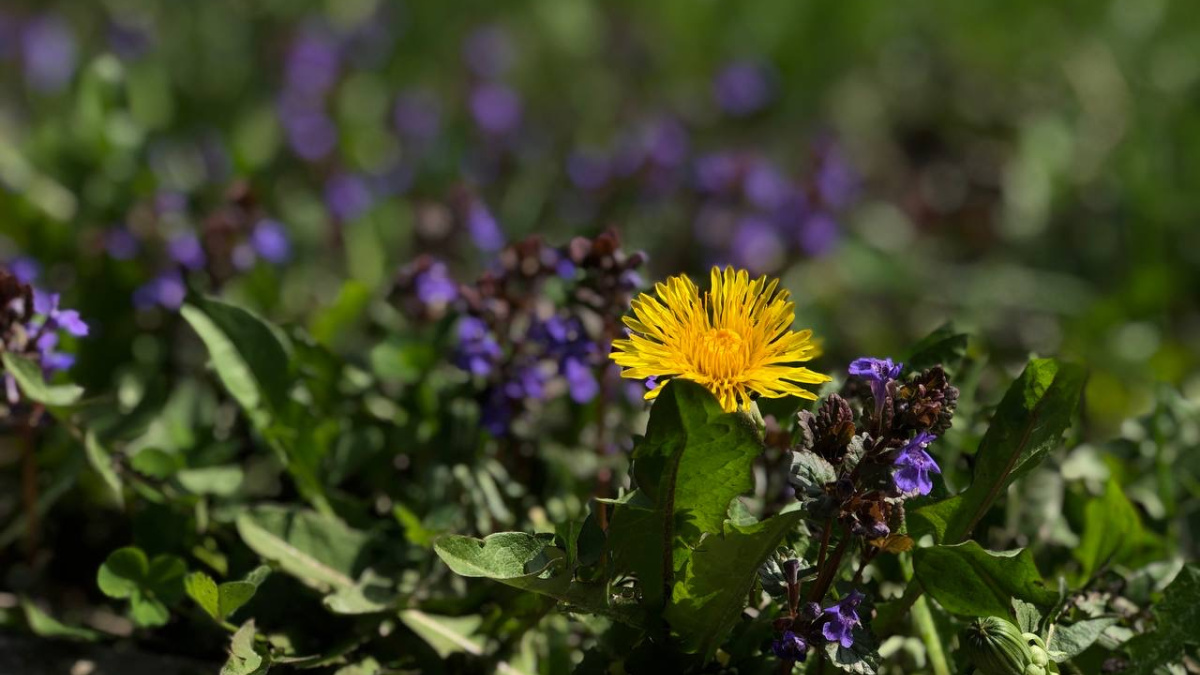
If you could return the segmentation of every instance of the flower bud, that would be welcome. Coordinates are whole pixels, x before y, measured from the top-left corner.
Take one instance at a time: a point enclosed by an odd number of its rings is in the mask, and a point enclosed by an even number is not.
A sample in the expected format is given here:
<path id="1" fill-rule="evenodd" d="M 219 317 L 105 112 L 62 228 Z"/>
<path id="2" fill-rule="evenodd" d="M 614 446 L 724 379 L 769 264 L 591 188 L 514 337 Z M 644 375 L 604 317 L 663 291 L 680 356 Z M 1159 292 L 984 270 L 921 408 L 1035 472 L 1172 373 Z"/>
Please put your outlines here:
<path id="1" fill-rule="evenodd" d="M 1044 675 L 1045 669 L 1034 663 L 1034 657 L 1027 640 L 1017 626 L 1004 619 L 996 617 L 978 618 L 968 627 L 963 642 L 964 650 L 981 675 Z M 1038 670 L 1030 670 L 1029 666 L 1034 666 Z"/>

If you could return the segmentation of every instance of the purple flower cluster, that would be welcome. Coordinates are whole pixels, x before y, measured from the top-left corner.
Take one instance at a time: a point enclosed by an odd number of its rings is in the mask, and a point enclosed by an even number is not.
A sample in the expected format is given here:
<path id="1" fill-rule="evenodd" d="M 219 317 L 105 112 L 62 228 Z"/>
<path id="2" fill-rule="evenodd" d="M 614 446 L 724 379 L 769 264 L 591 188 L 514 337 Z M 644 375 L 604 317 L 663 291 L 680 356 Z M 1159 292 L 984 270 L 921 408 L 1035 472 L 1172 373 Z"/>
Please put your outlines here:
<path id="1" fill-rule="evenodd" d="M 60 295 L 42 291 L 22 282 L 10 273 L 0 267 L 0 352 L 10 352 L 24 356 L 39 364 L 46 379 L 56 372 L 68 369 L 73 366 L 75 359 L 73 355 L 59 350 L 63 336 L 83 337 L 89 335 L 89 327 L 75 310 L 60 308 Z M 5 373 L 6 398 L 11 406 L 20 401 L 20 393 L 13 375 Z"/>
<path id="2" fill-rule="evenodd" d="M 865 597 L 857 590 L 853 590 L 845 598 L 823 610 L 827 620 L 822 627 L 822 635 L 830 642 L 838 643 L 842 648 L 850 648 L 854 642 L 853 629 L 861 625 L 861 621 L 856 609 Z"/>
<path id="3" fill-rule="evenodd" d="M 331 35 L 322 30 L 310 29 L 298 35 L 287 53 L 284 71 L 284 86 L 279 98 L 278 111 L 290 147 L 295 154 L 306 161 L 317 161 L 328 156 L 337 145 L 337 128 L 325 109 L 325 97 L 337 82 L 342 60 L 340 47 Z"/>
<path id="4" fill-rule="evenodd" d="M 900 375 L 903 369 L 903 364 L 895 363 L 889 358 L 880 359 L 871 357 L 862 357 L 851 362 L 848 370 L 849 374 L 866 380 L 870 385 L 875 406 L 877 420 L 882 413 L 888 394 L 888 385 Z"/>
<path id="5" fill-rule="evenodd" d="M 895 461 L 897 469 L 894 475 L 894 483 L 901 492 L 928 495 L 932 489 L 933 485 L 930 473 L 941 473 L 940 467 L 925 449 L 938 437 L 926 431 L 921 431 L 901 449 Z"/>
<path id="6" fill-rule="evenodd" d="M 786 630 L 780 637 L 773 641 L 771 648 L 776 657 L 782 660 L 792 662 L 804 661 L 807 655 L 808 644 L 803 638 L 790 630 Z"/>

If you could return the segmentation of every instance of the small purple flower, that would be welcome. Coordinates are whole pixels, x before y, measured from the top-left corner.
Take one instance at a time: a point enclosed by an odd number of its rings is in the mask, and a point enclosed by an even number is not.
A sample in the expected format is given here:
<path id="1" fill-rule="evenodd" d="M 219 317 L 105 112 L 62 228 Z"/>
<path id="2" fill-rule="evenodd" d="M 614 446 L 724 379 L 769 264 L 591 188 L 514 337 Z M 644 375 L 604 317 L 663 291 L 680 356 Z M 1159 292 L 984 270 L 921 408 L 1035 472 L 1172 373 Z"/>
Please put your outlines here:
<path id="1" fill-rule="evenodd" d="M 443 306 L 458 298 L 458 285 L 450 276 L 444 262 L 434 261 L 430 266 L 416 276 L 415 285 L 417 297 L 424 305 Z"/>
<path id="2" fill-rule="evenodd" d="M 760 63 L 740 61 L 729 65 L 719 72 L 713 83 L 713 92 L 718 105 L 727 113 L 734 116 L 745 116 L 757 112 L 766 106 L 773 98 L 774 92 L 770 70 Z"/>
<path id="3" fill-rule="evenodd" d="M 683 163 L 688 155 L 690 139 L 688 131 L 680 121 L 672 117 L 664 117 L 651 124 L 647 129 L 644 135 L 644 144 L 650 160 L 663 167 L 676 167 Z"/>
<path id="4" fill-rule="evenodd" d="M 125 261 L 133 259 L 137 254 L 140 247 L 138 240 L 130 231 L 122 227 L 118 227 L 107 232 L 105 239 L 105 245 L 108 255 L 115 260 Z"/>
<path id="5" fill-rule="evenodd" d="M 186 232 L 177 235 L 168 242 L 167 247 L 169 256 L 177 263 L 188 269 L 194 270 L 203 268 L 206 262 L 206 257 L 204 249 L 198 237 L 194 233 Z"/>
<path id="6" fill-rule="evenodd" d="M 26 79 L 30 86 L 39 91 L 51 93 L 61 91 L 69 83 L 75 72 L 77 61 L 77 47 L 75 37 L 69 25 L 58 17 L 44 16 L 31 21 L 25 26 L 21 36 L 21 47 Z"/>
<path id="7" fill-rule="evenodd" d="M 827 142 L 815 175 L 815 181 L 818 193 L 825 204 L 834 209 L 846 208 L 858 193 L 859 176 L 839 147 L 834 142 Z"/>
<path id="8" fill-rule="evenodd" d="M 791 662 L 804 661 L 807 655 L 807 650 L 808 646 L 805 640 L 788 629 L 781 636 L 772 642 L 772 651 L 777 658 Z"/>
<path id="9" fill-rule="evenodd" d="M 838 643 L 844 648 L 849 648 L 854 644 L 853 629 L 862 624 L 857 612 L 857 608 L 865 596 L 856 590 L 852 590 L 850 594 L 835 604 L 823 610 L 829 618 L 822 628 L 822 634 L 828 641 Z"/>
<path id="10" fill-rule="evenodd" d="M 797 237 L 801 249 L 807 254 L 814 257 L 820 257 L 828 253 L 834 246 L 840 237 L 840 232 L 836 221 L 826 212 L 817 212 L 805 219 Z"/>
<path id="11" fill-rule="evenodd" d="M 372 206 L 373 197 L 366 182 L 359 176 L 351 174 L 337 174 L 326 183 L 325 190 L 325 199 L 329 209 L 336 218 L 341 221 L 353 220 L 362 215 Z"/>
<path id="12" fill-rule="evenodd" d="M 522 103 L 515 91 L 504 85 L 489 82 L 478 86 L 471 94 L 469 100 L 470 111 L 476 123 L 484 132 L 494 135 L 505 135 L 515 130 L 520 123 L 522 115 Z"/>
<path id="13" fill-rule="evenodd" d="M 470 236 L 479 249 L 486 252 L 493 252 L 502 248 L 504 244 L 504 236 L 496 220 L 486 206 L 481 200 L 474 199 L 468 207 L 466 217 L 466 227 Z"/>
<path id="14" fill-rule="evenodd" d="M 870 384 L 875 405 L 877 418 L 881 415 L 884 403 L 887 397 L 887 385 L 899 376 L 903 368 L 903 364 L 893 362 L 890 358 L 880 359 L 869 357 L 863 357 L 853 361 L 849 367 L 849 374 L 867 380 Z"/>
<path id="15" fill-rule="evenodd" d="M 437 138 L 441 128 L 441 107 L 437 98 L 430 92 L 423 90 L 411 90 L 400 94 L 397 98 L 393 119 L 396 129 L 402 137 L 427 142 Z"/>
<path id="16" fill-rule="evenodd" d="M 567 159 L 566 164 L 567 175 L 575 186 L 585 190 L 598 190 L 604 187 L 610 176 L 610 165 L 606 158 L 598 152 L 577 151 L 570 154 Z"/>
<path id="17" fill-rule="evenodd" d="M 933 485 L 930 472 L 941 474 L 940 468 L 925 449 L 938 437 L 926 431 L 921 431 L 902 448 L 894 463 L 897 469 L 893 477 L 896 486 L 901 492 L 928 495 L 932 489 Z"/>
<path id="18" fill-rule="evenodd" d="M 312 162 L 325 158 L 334 150 L 338 141 L 338 130 L 333 121 L 322 110 L 312 109 L 286 110 L 281 108 L 281 115 L 286 132 L 288 144 L 294 153 L 302 159 Z"/>
<path id="19" fill-rule="evenodd" d="M 80 337 L 88 335 L 89 330 L 87 325 L 80 317 L 79 313 L 74 310 L 63 310 L 59 308 L 60 294 L 43 292 L 39 289 L 34 292 L 34 311 L 44 317 L 44 328 L 39 325 L 40 329 L 51 332 L 63 329 L 73 336 Z"/>
<path id="20" fill-rule="evenodd" d="M 330 39 L 325 36 L 311 32 L 302 36 L 294 42 L 288 53 L 286 61 L 286 84 L 288 88 L 312 96 L 322 95 L 332 87 L 338 76 L 340 57 L 337 45 Z"/>
<path id="21" fill-rule="evenodd" d="M 777 270 L 784 261 L 784 244 L 775 227 L 761 216 L 747 216 L 739 221 L 731 242 L 730 252 L 736 264 L 753 272 L 771 272 Z"/>
<path id="22" fill-rule="evenodd" d="M 181 275 L 176 270 L 165 273 L 136 289 L 133 295 L 133 304 L 139 309 L 144 310 L 159 306 L 173 311 L 182 306 L 187 294 L 187 287 Z"/>
<path id="23" fill-rule="evenodd" d="M 47 377 L 52 373 L 69 369 L 75 364 L 75 355 L 56 351 L 60 339 L 58 334 L 54 332 L 47 332 L 40 337 L 37 342 L 37 347 L 39 351 L 39 361 L 44 373 Z"/>
<path id="24" fill-rule="evenodd" d="M 33 258 L 26 256 L 19 256 L 9 261 L 8 266 L 9 270 L 17 279 L 21 284 L 31 284 L 41 275 L 42 269 L 41 265 Z"/>
<path id="25" fill-rule="evenodd" d="M 567 257 L 562 257 L 557 262 L 555 266 L 555 272 L 558 277 L 565 280 L 569 280 L 574 279 L 577 271 L 576 265 Z"/>
<path id="26" fill-rule="evenodd" d="M 792 192 L 790 184 L 774 163 L 766 161 L 758 161 L 753 164 L 747 172 L 743 180 L 743 191 L 750 204 L 762 210 L 769 211 L 780 208 Z"/>
<path id="27" fill-rule="evenodd" d="M 737 157 L 731 153 L 722 152 L 705 155 L 698 159 L 695 166 L 696 182 L 699 189 L 705 192 L 715 194 L 724 194 L 732 190 L 736 183 L 740 172 L 740 163 Z"/>
<path id="28" fill-rule="evenodd" d="M 458 367 L 476 376 L 485 377 L 490 374 L 502 355 L 500 346 L 492 335 L 486 323 L 481 319 L 467 315 L 458 322 L 458 344 L 455 354 L 455 362 Z"/>
<path id="29" fill-rule="evenodd" d="M 478 77 L 486 79 L 493 79 L 502 75 L 511 68 L 515 55 L 512 42 L 507 32 L 499 26 L 489 25 L 475 29 L 464 41 L 462 49 L 462 56 L 469 69 Z"/>
<path id="30" fill-rule="evenodd" d="M 285 227 L 277 221 L 268 219 L 263 219 L 256 224 L 250 238 L 251 244 L 255 253 L 263 259 L 272 264 L 282 264 L 289 259 L 291 252 L 291 244 Z"/>
<path id="31" fill-rule="evenodd" d="M 540 400 L 545 397 L 546 373 L 536 362 L 517 367 L 515 377 L 504 384 L 504 392 L 510 398 L 515 400 L 526 399 Z"/>
<path id="32" fill-rule="evenodd" d="M 562 373 L 567 382 L 570 395 L 573 401 L 580 404 L 588 403 L 599 394 L 599 384 L 592 369 L 581 359 L 574 357 L 568 357 L 562 363 Z"/>

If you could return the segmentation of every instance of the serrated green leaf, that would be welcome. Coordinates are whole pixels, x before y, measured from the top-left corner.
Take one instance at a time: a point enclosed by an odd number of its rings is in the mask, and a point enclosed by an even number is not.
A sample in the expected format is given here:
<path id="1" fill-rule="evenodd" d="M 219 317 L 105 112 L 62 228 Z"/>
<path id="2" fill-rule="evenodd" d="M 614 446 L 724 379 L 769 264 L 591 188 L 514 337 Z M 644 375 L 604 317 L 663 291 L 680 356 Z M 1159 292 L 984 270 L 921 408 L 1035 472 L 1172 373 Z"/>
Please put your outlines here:
<path id="1" fill-rule="evenodd" d="M 75 404 L 83 395 L 84 389 L 74 384 L 60 385 L 51 385 L 46 383 L 41 367 L 29 359 L 11 352 L 6 352 L 1 355 L 6 372 L 14 378 L 25 398 L 52 407 L 67 407 Z"/>
<path id="2" fill-rule="evenodd" d="M 236 522 L 238 533 L 247 545 L 265 559 L 277 562 L 283 570 L 316 589 L 328 592 L 332 589 L 353 587 L 358 574 L 362 551 L 370 541 L 369 535 L 350 528 L 337 519 L 304 509 L 270 505 L 251 508 L 239 514 Z"/>
<path id="3" fill-rule="evenodd" d="M 1136 550 L 1144 537 L 1140 518 L 1135 508 L 1125 495 L 1120 485 L 1114 478 L 1110 478 L 1101 497 L 1089 501 L 1085 507 L 1083 532 L 1079 545 L 1072 552 L 1081 565 L 1081 573 L 1084 579 L 1089 579 L 1097 572 L 1111 564 L 1118 563 Z"/>
<path id="4" fill-rule="evenodd" d="M 1031 554 L 1025 549 L 1002 552 L 988 551 L 972 540 L 961 544 L 950 546 L 935 546 L 917 549 L 914 553 L 914 575 L 924 589 L 944 608 L 951 613 L 975 617 L 986 616 L 1009 617 L 1014 597 L 1042 607 L 1052 606 L 1058 599 L 1058 594 L 1049 587 L 1038 572 Z"/>
<path id="5" fill-rule="evenodd" d="M 917 537 L 930 532 L 942 543 L 955 544 L 964 541 L 997 499 L 1012 482 L 1029 471 L 1060 443 L 1063 432 L 1068 429 L 1080 399 L 1086 373 L 1081 367 L 1051 359 L 1035 359 L 1028 364 L 1022 374 L 1007 390 L 978 449 L 972 482 L 966 490 L 948 499 L 911 511 L 908 519 L 910 532 Z"/>
<path id="6" fill-rule="evenodd" d="M 1165 590 L 1161 601 L 1152 608 L 1156 621 L 1152 631 L 1135 636 L 1124 644 L 1124 648 L 1130 656 L 1132 666 L 1121 675 L 1152 675 L 1158 668 L 1176 663 L 1182 660 L 1189 647 L 1200 645 L 1200 634 L 1196 629 L 1200 624 L 1200 566 L 1194 563 L 1186 565 L 1176 578 Z"/>

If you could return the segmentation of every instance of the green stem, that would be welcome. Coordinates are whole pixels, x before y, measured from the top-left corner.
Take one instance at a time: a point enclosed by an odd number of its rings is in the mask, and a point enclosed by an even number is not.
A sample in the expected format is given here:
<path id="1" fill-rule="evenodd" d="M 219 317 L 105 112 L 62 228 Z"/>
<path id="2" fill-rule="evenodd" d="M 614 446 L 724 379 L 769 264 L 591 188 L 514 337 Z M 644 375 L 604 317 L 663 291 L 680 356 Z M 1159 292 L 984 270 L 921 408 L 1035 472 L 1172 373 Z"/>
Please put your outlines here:
<path id="1" fill-rule="evenodd" d="M 911 614 L 914 624 L 925 647 L 930 667 L 934 675 L 951 675 L 951 673 L 937 628 L 926 598 L 922 596 L 917 599 L 912 608 Z"/>

